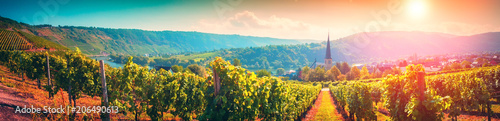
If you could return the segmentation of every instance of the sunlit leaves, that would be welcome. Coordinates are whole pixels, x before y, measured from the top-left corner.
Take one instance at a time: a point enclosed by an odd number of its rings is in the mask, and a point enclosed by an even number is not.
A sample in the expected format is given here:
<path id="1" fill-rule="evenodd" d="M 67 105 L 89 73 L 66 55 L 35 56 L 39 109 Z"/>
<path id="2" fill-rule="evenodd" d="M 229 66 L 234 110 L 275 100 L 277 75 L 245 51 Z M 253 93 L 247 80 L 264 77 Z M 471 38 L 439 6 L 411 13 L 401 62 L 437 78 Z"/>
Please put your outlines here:
<path id="1" fill-rule="evenodd" d="M 249 72 L 242 68 L 234 66 L 220 58 L 216 58 L 210 65 L 215 71 L 215 73 L 218 73 L 221 81 L 221 88 L 219 94 L 215 97 L 208 97 L 209 103 L 204 114 L 202 116 L 201 120 L 253 120 L 256 118 L 261 118 L 264 120 L 293 120 L 295 119 L 310 106 L 318 94 L 321 87 L 317 86 L 298 84 L 289 84 L 281 81 L 280 79 L 272 77 L 263 77 L 259 78 L 251 72 Z"/>

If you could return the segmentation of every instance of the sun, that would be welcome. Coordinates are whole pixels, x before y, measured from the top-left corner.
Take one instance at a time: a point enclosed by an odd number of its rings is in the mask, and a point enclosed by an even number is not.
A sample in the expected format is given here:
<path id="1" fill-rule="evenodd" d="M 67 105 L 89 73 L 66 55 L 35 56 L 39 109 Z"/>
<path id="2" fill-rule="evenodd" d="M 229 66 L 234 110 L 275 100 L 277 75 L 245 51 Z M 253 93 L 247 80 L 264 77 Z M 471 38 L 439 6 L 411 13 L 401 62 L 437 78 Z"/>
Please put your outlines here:
<path id="1" fill-rule="evenodd" d="M 407 7 L 407 11 L 409 16 L 415 19 L 418 19 L 424 17 L 424 15 L 425 15 L 427 11 L 427 7 L 425 1 L 423 0 L 408 0 Z"/>

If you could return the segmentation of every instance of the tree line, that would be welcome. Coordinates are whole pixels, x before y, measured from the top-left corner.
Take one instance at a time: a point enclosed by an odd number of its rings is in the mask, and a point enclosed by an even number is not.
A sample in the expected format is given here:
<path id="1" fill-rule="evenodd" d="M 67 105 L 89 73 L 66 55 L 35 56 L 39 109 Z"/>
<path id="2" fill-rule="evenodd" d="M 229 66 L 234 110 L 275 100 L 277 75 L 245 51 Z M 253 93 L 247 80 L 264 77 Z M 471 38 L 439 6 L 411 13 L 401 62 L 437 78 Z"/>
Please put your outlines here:
<path id="1" fill-rule="evenodd" d="M 400 74 L 402 73 L 400 69 L 395 67 L 392 67 L 384 70 L 383 72 L 376 67 L 371 68 L 376 71 L 374 71 L 370 72 L 365 64 L 360 70 L 359 68 L 355 66 L 351 67 L 347 62 L 337 62 L 333 67 L 327 70 L 326 71 L 324 67 L 318 66 L 313 69 L 308 66 L 304 66 L 304 67 L 298 69 L 297 72 L 301 71 L 299 79 L 306 81 L 335 81 L 352 80 L 356 80 L 376 78 L 380 78 L 390 74 L 395 75 Z"/>

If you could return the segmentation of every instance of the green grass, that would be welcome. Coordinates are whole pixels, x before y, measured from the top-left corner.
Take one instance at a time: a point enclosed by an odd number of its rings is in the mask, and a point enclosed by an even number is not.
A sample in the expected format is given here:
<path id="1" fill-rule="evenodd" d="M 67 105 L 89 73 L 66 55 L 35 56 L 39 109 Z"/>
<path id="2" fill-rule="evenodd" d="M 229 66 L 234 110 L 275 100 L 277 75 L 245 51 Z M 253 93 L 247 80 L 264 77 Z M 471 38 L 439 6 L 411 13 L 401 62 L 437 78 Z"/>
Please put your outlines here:
<path id="1" fill-rule="evenodd" d="M 66 47 L 51 41 L 45 39 L 41 37 L 36 36 L 31 34 L 19 31 L 19 33 L 23 36 L 35 46 L 39 48 L 46 48 L 44 47 L 52 48 L 60 50 L 68 50 L 68 48 Z"/>
<path id="2" fill-rule="evenodd" d="M 337 120 L 342 119 L 340 114 L 336 114 L 335 112 L 336 110 L 334 106 L 332 101 L 332 97 L 328 94 L 330 93 L 326 91 L 321 93 L 322 98 L 320 106 L 318 110 L 318 111 L 314 117 L 314 120 L 324 121 Z"/>
<path id="3" fill-rule="evenodd" d="M 207 53 L 200 53 L 192 54 L 185 56 L 187 55 L 176 55 L 171 57 L 177 57 L 182 60 L 191 60 L 189 59 L 198 60 L 203 59 L 209 57 L 214 57 L 220 54 L 217 52 L 211 52 Z"/>
<path id="4" fill-rule="evenodd" d="M 14 87 L 15 89 L 16 85 L 14 83 L 6 82 L 3 81 L 3 77 L 2 79 L 2 83 L 7 86 L 10 87 Z"/>

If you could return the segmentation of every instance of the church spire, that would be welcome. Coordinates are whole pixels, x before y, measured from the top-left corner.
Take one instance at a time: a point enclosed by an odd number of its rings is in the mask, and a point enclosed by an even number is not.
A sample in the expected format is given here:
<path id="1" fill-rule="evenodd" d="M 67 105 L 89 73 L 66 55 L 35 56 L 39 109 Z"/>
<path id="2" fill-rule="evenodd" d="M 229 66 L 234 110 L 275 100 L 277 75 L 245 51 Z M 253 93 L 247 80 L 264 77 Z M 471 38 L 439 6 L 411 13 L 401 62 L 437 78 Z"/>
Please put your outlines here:
<path id="1" fill-rule="evenodd" d="M 329 36 L 329 32 L 328 30 L 328 34 L 327 43 L 326 54 L 325 59 L 332 59 L 331 56 L 330 45 Z"/>

